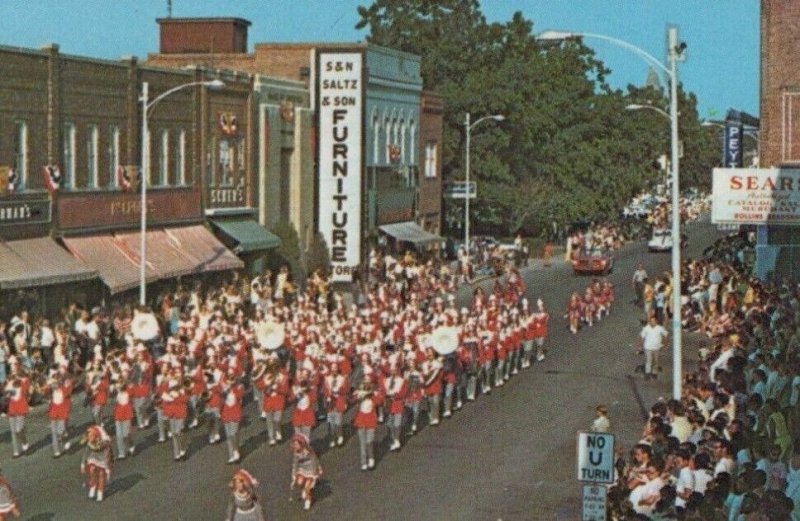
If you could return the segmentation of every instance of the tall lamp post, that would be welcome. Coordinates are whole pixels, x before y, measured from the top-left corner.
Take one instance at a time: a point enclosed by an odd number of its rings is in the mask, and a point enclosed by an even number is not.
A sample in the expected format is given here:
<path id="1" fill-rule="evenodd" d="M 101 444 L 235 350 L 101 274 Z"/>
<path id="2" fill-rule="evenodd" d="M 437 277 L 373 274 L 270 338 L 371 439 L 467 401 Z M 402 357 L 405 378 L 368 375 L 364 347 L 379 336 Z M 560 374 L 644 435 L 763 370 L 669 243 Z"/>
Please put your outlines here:
<path id="1" fill-rule="evenodd" d="M 470 199 L 471 195 L 470 186 L 470 158 L 471 130 L 482 122 L 489 120 L 500 122 L 505 121 L 505 116 L 500 114 L 485 116 L 480 118 L 474 122 L 471 122 L 471 115 L 468 111 L 465 118 L 466 147 L 465 168 L 465 213 L 464 240 L 467 268 L 469 267 L 471 257 L 470 256 Z"/>
<path id="2" fill-rule="evenodd" d="M 148 119 L 151 109 L 163 99 L 176 92 L 194 86 L 202 85 L 214 90 L 220 89 L 225 86 L 224 82 L 218 79 L 213 80 L 189 82 L 175 87 L 164 92 L 152 100 L 149 100 L 149 82 L 142 82 L 142 93 L 139 99 L 142 105 L 141 140 L 142 138 L 140 175 L 141 191 L 140 253 L 140 306 L 146 306 L 146 238 L 147 216 L 147 188 L 148 184 L 150 153 L 150 145 Z"/>
<path id="3" fill-rule="evenodd" d="M 682 388 L 682 353 L 681 320 L 681 286 L 680 271 L 681 265 L 680 248 L 675 246 L 680 245 L 680 210 L 678 119 L 677 94 L 677 62 L 685 60 L 686 43 L 679 41 L 677 27 L 672 26 L 667 29 L 668 45 L 668 67 L 644 50 L 626 41 L 600 34 L 592 33 L 552 31 L 547 31 L 536 37 L 539 41 L 562 41 L 567 39 L 584 37 L 602 40 L 631 51 L 665 73 L 670 83 L 670 109 L 669 114 L 671 125 L 672 195 L 671 200 L 672 210 L 671 214 L 672 226 L 672 306 L 673 310 L 672 323 L 673 363 L 673 398 L 681 400 Z"/>

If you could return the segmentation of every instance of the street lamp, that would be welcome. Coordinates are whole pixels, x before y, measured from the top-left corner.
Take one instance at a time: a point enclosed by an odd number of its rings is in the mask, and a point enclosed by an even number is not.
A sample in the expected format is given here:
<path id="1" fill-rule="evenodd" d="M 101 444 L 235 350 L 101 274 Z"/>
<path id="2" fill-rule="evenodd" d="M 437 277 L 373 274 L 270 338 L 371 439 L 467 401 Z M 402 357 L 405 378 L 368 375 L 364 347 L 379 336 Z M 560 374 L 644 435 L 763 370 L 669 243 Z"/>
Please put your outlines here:
<path id="1" fill-rule="evenodd" d="M 465 172 L 465 239 L 464 237 L 466 269 L 469 270 L 470 260 L 470 198 L 471 194 L 470 189 L 470 153 L 471 131 L 474 127 L 484 121 L 491 120 L 501 122 L 505 120 L 505 116 L 500 114 L 485 116 L 471 123 L 471 114 L 468 112 L 465 119 L 466 145 Z"/>
<path id="2" fill-rule="evenodd" d="M 147 195 L 148 171 L 150 156 L 150 145 L 148 123 L 149 114 L 156 104 L 171 94 L 192 86 L 203 85 L 215 91 L 225 86 L 224 82 L 218 79 L 213 80 L 189 82 L 175 87 L 164 92 L 152 100 L 149 100 L 149 82 L 142 82 L 142 93 L 139 99 L 142 105 L 142 142 L 140 175 L 141 191 L 140 254 L 140 305 L 145 307 L 146 301 L 146 236 L 147 214 Z"/>
<path id="3" fill-rule="evenodd" d="M 637 110 L 652 110 L 662 115 L 668 119 L 671 119 L 669 114 L 665 111 L 657 106 L 646 104 L 628 104 L 625 108 L 632 111 Z"/>
<path id="4" fill-rule="evenodd" d="M 559 42 L 567 39 L 584 37 L 602 40 L 631 51 L 666 74 L 670 83 L 670 107 L 669 116 L 671 123 L 672 196 L 672 210 L 671 214 L 672 224 L 672 299 L 673 315 L 672 320 L 673 354 L 673 398 L 680 400 L 682 392 L 681 286 L 680 273 L 681 264 L 680 251 L 680 215 L 679 160 L 677 86 L 678 81 L 677 62 L 685 60 L 686 43 L 678 41 L 678 27 L 670 26 L 667 31 L 668 41 L 668 67 L 646 51 L 626 41 L 600 34 L 593 33 L 546 31 L 537 36 L 537 40 L 545 42 Z"/>

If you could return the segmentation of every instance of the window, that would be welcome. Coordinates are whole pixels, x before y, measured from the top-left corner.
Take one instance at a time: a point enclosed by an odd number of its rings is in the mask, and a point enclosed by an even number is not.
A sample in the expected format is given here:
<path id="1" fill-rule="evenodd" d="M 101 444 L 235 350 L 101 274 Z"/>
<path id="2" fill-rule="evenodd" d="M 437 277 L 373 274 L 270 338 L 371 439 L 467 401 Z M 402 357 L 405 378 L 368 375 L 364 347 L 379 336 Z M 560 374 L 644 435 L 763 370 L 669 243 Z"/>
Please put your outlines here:
<path id="1" fill-rule="evenodd" d="M 782 150 L 782 162 L 787 163 L 800 163 L 800 92 L 783 92 Z"/>
<path id="2" fill-rule="evenodd" d="M 96 125 L 90 125 L 87 130 L 87 139 L 86 144 L 87 172 L 88 176 L 87 183 L 87 187 L 93 189 L 98 187 L 98 130 Z"/>
<path id="3" fill-rule="evenodd" d="M 17 176 L 15 190 L 20 191 L 24 190 L 27 179 L 28 153 L 28 131 L 26 122 L 21 121 L 16 123 L 15 144 L 15 157 L 14 170 Z"/>
<path id="4" fill-rule="evenodd" d="M 383 124 L 385 142 L 383 147 L 385 156 L 383 161 L 386 165 L 390 163 L 390 159 L 389 154 L 390 154 L 391 134 L 391 126 L 389 117 L 385 115 L 384 120 L 384 126 Z"/>
<path id="5" fill-rule="evenodd" d="M 231 145 L 228 140 L 224 139 L 219 140 L 218 159 L 218 179 L 220 185 L 232 185 L 232 169 L 234 168 L 233 157 L 233 151 Z"/>
<path id="6" fill-rule="evenodd" d="M 109 187 L 115 188 L 119 186 L 119 182 L 117 174 L 119 166 L 119 157 L 120 135 L 119 127 L 115 126 L 111 126 L 109 130 L 108 155 L 108 165 Z"/>
<path id="7" fill-rule="evenodd" d="M 159 153 L 159 169 L 158 186 L 165 186 L 169 184 L 169 130 L 162 130 L 161 135 Z"/>
<path id="8" fill-rule="evenodd" d="M 407 134 L 405 121 L 401 119 L 399 123 L 399 127 L 400 137 L 399 141 L 400 151 L 400 164 L 405 162 L 407 148 L 406 145 L 406 136 Z"/>
<path id="9" fill-rule="evenodd" d="M 437 159 L 438 145 L 434 140 L 425 144 L 425 178 L 433 178 L 437 177 Z"/>
<path id="10" fill-rule="evenodd" d="M 63 161 L 62 182 L 65 189 L 70 189 L 75 187 L 75 156 L 76 134 L 75 127 L 72 123 L 67 123 L 64 128 L 63 141 Z"/>
<path id="11" fill-rule="evenodd" d="M 409 120 L 409 165 L 416 165 L 416 128 L 415 123 L 413 119 Z"/>
<path id="12" fill-rule="evenodd" d="M 380 132 L 381 130 L 380 119 L 377 113 L 373 113 L 372 123 L 373 129 L 373 157 L 372 162 L 376 164 L 379 160 L 380 152 Z"/>
<path id="13" fill-rule="evenodd" d="M 186 165 L 185 161 L 186 147 L 186 131 L 182 129 L 179 133 L 178 143 L 175 149 L 175 158 L 176 180 L 177 184 L 182 185 L 186 185 Z"/>

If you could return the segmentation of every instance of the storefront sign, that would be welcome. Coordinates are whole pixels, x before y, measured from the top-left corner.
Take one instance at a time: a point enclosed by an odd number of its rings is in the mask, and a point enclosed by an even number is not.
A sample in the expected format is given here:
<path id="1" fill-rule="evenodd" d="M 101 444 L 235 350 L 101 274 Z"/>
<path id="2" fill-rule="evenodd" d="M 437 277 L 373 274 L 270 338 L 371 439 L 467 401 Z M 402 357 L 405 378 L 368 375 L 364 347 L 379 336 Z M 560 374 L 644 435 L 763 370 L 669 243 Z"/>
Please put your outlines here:
<path id="1" fill-rule="evenodd" d="M 48 223 L 51 219 L 51 204 L 49 200 L 14 200 L 12 201 L 0 201 L 0 225 Z"/>
<path id="2" fill-rule="evenodd" d="M 723 165 L 728 168 L 741 168 L 743 165 L 743 148 L 742 144 L 743 136 L 743 126 L 741 122 L 725 122 L 724 160 Z"/>
<path id="3" fill-rule="evenodd" d="M 209 196 L 209 206 L 213 208 L 228 207 L 241 207 L 245 206 L 245 192 L 244 187 L 240 185 L 239 187 L 221 188 L 213 188 L 208 190 Z"/>
<path id="4" fill-rule="evenodd" d="M 717 168 L 713 170 L 712 199 L 712 222 L 716 224 L 800 224 L 800 169 L 782 169 L 778 168 L 764 169 Z"/>
<path id="5" fill-rule="evenodd" d="M 64 192 L 59 195 L 57 202 L 59 229 L 64 230 L 127 227 L 141 223 L 141 194 L 127 192 L 75 193 Z M 149 226 L 197 219 L 201 217 L 200 202 L 200 192 L 190 189 L 169 189 L 165 190 L 147 190 L 147 221 Z"/>
<path id="6" fill-rule="evenodd" d="M 318 216 L 319 230 L 329 247 L 332 266 L 332 281 L 351 281 L 354 271 L 360 263 L 361 228 L 362 140 L 363 100 L 363 54 L 358 52 L 319 52 L 318 57 L 318 75 L 317 84 L 319 144 L 319 183 Z"/>

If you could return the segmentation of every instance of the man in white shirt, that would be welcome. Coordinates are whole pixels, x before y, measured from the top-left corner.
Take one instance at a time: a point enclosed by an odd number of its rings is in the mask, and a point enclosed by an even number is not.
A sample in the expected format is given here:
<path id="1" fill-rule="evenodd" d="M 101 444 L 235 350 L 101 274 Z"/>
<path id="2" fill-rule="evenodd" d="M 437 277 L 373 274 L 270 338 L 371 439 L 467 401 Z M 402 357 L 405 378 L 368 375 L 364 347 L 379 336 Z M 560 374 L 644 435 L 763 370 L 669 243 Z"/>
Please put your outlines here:
<path id="1" fill-rule="evenodd" d="M 712 442 L 713 455 L 716 460 L 716 463 L 714 469 L 714 475 L 715 477 L 724 471 L 732 476 L 735 476 L 735 462 L 731 454 L 732 447 L 729 441 L 725 439 L 719 439 Z"/>
<path id="2" fill-rule="evenodd" d="M 664 468 L 664 462 L 658 459 L 654 459 L 647 468 L 646 473 L 647 481 L 633 489 L 629 497 L 635 512 L 647 516 L 652 515 L 656 505 L 661 496 L 660 491 L 665 485 L 662 475 Z"/>
<path id="3" fill-rule="evenodd" d="M 658 323 L 655 316 L 651 315 L 647 323 L 641 331 L 640 336 L 645 355 L 645 379 L 656 378 L 656 373 L 658 369 L 658 354 L 663 346 L 668 334 L 666 330 L 662 325 Z"/>
<path id="4" fill-rule="evenodd" d="M 674 458 L 674 462 L 677 473 L 677 478 L 675 484 L 676 493 L 675 506 L 680 509 L 685 509 L 686 502 L 693 492 L 695 487 L 695 476 L 690 466 L 691 460 L 691 453 L 685 449 L 678 449 L 675 453 Z"/>

